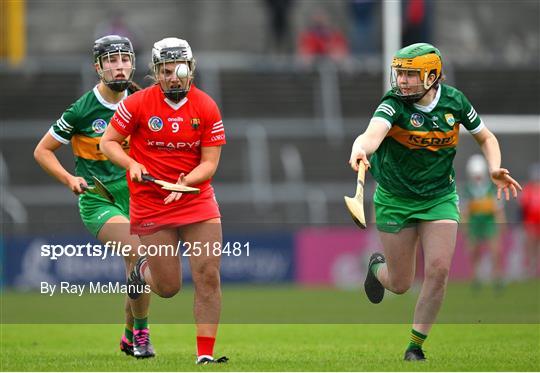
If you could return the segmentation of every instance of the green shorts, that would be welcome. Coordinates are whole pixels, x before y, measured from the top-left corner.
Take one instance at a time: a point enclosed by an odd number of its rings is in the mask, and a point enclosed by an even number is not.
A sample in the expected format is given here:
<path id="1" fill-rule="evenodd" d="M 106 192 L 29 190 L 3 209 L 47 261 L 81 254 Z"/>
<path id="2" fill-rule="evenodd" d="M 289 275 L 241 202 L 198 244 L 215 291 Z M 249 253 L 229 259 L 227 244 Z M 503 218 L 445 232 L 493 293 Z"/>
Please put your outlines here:
<path id="1" fill-rule="evenodd" d="M 432 199 L 412 199 L 395 196 L 384 189 L 379 185 L 376 189 L 374 196 L 374 204 L 375 208 L 377 229 L 382 232 L 395 233 L 399 232 L 401 229 L 414 226 L 420 221 L 449 220 L 460 221 L 459 206 L 458 208 L 459 197 L 455 191 L 443 196 Z"/>
<path id="2" fill-rule="evenodd" d="M 469 220 L 467 228 L 469 240 L 473 242 L 479 242 L 487 240 L 492 238 L 496 236 L 498 232 L 498 228 L 495 219 L 494 215 L 470 215 Z"/>
<path id="3" fill-rule="evenodd" d="M 113 204 L 106 199 L 92 192 L 87 192 L 79 196 L 79 208 L 81 217 L 84 224 L 91 233 L 96 237 L 103 226 L 109 219 L 115 216 L 125 216 L 129 221 L 129 192 L 126 179 L 122 179 L 107 183 L 105 185 L 115 198 L 115 203 Z"/>

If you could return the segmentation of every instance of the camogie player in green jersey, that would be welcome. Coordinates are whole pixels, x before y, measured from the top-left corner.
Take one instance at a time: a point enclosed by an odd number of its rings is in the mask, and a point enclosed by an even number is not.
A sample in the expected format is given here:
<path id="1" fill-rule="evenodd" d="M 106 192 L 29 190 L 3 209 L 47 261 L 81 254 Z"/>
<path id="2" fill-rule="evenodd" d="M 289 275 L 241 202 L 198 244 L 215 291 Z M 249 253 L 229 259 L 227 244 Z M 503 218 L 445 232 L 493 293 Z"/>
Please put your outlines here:
<path id="1" fill-rule="evenodd" d="M 65 185 L 74 193 L 79 196 L 79 210 L 83 222 L 90 232 L 103 243 L 111 242 L 121 242 L 122 246 L 129 245 L 134 250 L 141 246 L 138 236 L 129 234 L 129 194 L 124 170 L 110 162 L 99 149 L 100 139 L 119 103 L 131 93 L 140 89 L 132 82 L 135 69 L 135 57 L 132 45 L 129 39 L 118 35 L 107 35 L 95 41 L 93 51 L 95 68 L 100 80 L 94 88 L 86 93 L 68 108 L 43 137 L 34 151 L 35 159 L 45 171 Z M 143 358 L 154 356 L 154 350 L 150 342 L 147 318 L 150 298 L 150 294 L 145 294 L 136 300 L 129 300 L 126 294 L 125 314 L 126 318 L 126 327 L 120 343 L 120 349 L 128 355 Z M 55 151 L 70 141 L 75 159 L 75 176 L 66 170 L 55 155 Z M 94 185 L 92 175 L 103 182 L 114 198 L 114 203 L 94 193 L 85 193 L 88 187 Z M 127 274 L 138 258 L 136 253 L 125 257 Z M 129 144 L 126 140 L 123 146 L 127 151 Z"/>
<path id="2" fill-rule="evenodd" d="M 424 255 L 424 280 L 415 310 L 411 339 L 404 356 L 404 360 L 425 360 L 422 346 L 436 318 L 443 300 L 454 250 L 459 219 L 458 201 L 454 177 L 453 163 L 461 125 L 471 133 L 479 145 L 487 161 L 491 179 L 497 189 L 498 199 L 504 191 L 507 200 L 511 194 L 515 197 L 520 186 L 501 165 L 501 154 L 497 139 L 486 127 L 464 94 L 455 88 L 442 84 L 442 59 L 439 50 L 430 44 L 418 43 L 399 50 L 394 57 L 391 67 L 391 90 L 384 95 L 367 128 L 354 142 L 349 162 L 353 170 L 357 171 L 359 162 L 365 163 L 378 183 L 374 196 L 376 221 L 385 254 L 376 253 L 371 256 L 364 286 L 369 300 L 374 303 L 382 302 L 385 289 L 397 294 L 406 293 L 414 280 L 417 244 L 421 241 Z"/>
<path id="3" fill-rule="evenodd" d="M 469 158 L 466 168 L 468 179 L 461 193 L 463 209 L 462 213 L 463 221 L 467 226 L 467 237 L 469 253 L 473 272 L 473 289 L 479 289 L 480 285 L 479 274 L 479 268 L 482 257 L 482 248 L 486 245 L 491 255 L 492 274 L 495 290 L 498 291 L 502 289 L 502 264 L 501 260 L 502 250 L 502 241 L 501 232 L 506 220 L 502 204 L 496 200 L 496 189 L 489 179 L 487 165 L 483 156 L 476 154 Z"/>

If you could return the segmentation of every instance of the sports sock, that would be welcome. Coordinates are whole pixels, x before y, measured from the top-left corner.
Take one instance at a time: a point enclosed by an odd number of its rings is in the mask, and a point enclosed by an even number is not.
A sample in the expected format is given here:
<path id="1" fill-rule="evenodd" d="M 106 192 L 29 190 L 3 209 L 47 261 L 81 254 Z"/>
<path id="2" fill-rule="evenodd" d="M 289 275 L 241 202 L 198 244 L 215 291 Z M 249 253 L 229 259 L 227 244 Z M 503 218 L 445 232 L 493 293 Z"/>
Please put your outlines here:
<path id="1" fill-rule="evenodd" d="M 213 353 L 215 341 L 215 337 L 205 336 L 198 336 L 196 337 L 197 343 L 197 356 L 199 357 L 204 355 L 205 356 L 213 357 Z"/>
<path id="2" fill-rule="evenodd" d="M 146 269 L 148 266 L 148 262 L 149 261 L 145 260 L 144 261 L 140 267 L 139 276 L 144 280 L 145 278 L 144 273 Z"/>
<path id="3" fill-rule="evenodd" d="M 386 263 L 376 263 L 372 265 L 371 268 L 372 273 L 378 278 L 377 275 L 379 268 L 384 264 Z"/>
<path id="4" fill-rule="evenodd" d="M 425 335 L 413 329 L 411 329 L 411 333 L 410 342 L 407 348 L 407 350 L 416 349 L 421 349 L 423 344 L 427 337 L 427 335 Z"/>
<path id="5" fill-rule="evenodd" d="M 125 328 L 124 334 L 125 338 L 129 343 L 133 343 L 133 333 L 132 328 L 130 325 L 126 325 Z"/>
<path id="6" fill-rule="evenodd" d="M 149 328 L 148 327 L 148 319 L 146 316 L 145 318 L 137 319 L 139 318 L 134 318 L 134 329 L 140 330 Z"/>

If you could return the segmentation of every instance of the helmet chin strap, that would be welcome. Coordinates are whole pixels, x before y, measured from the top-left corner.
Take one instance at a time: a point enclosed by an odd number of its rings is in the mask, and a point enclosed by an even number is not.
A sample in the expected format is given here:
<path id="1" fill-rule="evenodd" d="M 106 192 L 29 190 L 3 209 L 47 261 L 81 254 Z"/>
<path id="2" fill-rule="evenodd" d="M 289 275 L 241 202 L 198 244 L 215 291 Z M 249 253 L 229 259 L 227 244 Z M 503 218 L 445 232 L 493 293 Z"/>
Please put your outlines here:
<path id="1" fill-rule="evenodd" d="M 416 96 L 416 95 L 407 99 L 408 98 L 404 98 L 404 101 L 408 103 L 416 103 L 422 99 L 430 90 L 433 86 L 437 83 L 438 79 L 434 81 L 431 85 L 427 86 L 426 82 L 427 80 L 427 76 L 426 79 L 425 78 L 423 86 L 425 90 L 425 91 L 422 95 L 418 96 Z"/>
<path id="2" fill-rule="evenodd" d="M 170 100 L 176 103 L 177 103 L 187 96 L 187 92 L 184 90 L 170 90 L 166 91 L 162 90 L 165 96 Z"/>
<path id="3" fill-rule="evenodd" d="M 176 103 L 177 103 L 186 97 L 188 93 L 191 88 L 191 83 L 192 82 L 188 81 L 187 86 L 187 88 L 175 88 L 167 90 L 163 89 L 163 88 L 160 83 L 160 86 L 161 90 L 165 96 L 166 97 L 170 100 Z"/>
<path id="4" fill-rule="evenodd" d="M 129 88 L 130 84 L 131 84 L 131 80 L 134 74 L 134 69 L 132 68 L 129 79 L 114 80 L 108 81 L 105 78 L 105 73 L 101 66 L 99 66 L 98 74 L 101 80 L 107 87 L 116 92 L 122 92 Z"/>
<path id="5" fill-rule="evenodd" d="M 116 81 L 112 81 L 108 82 L 104 81 L 105 85 L 112 90 L 116 92 L 122 92 L 129 88 L 130 82 L 131 81 L 125 80 L 118 80 Z"/>
<path id="6" fill-rule="evenodd" d="M 406 101 L 408 103 L 416 103 L 422 99 L 429 91 L 429 89 L 427 89 L 422 95 L 418 96 L 415 95 L 415 96 L 408 98 L 405 97 L 404 101 Z"/>
<path id="7" fill-rule="evenodd" d="M 186 97 L 190 90 L 191 89 L 193 76 L 192 73 L 193 69 L 189 68 L 188 73 L 187 80 L 184 85 L 185 87 L 166 89 L 163 87 L 168 85 L 168 80 L 163 78 L 164 77 L 159 78 L 160 64 L 165 64 L 169 62 L 174 63 L 182 62 L 183 60 L 179 61 L 175 60 L 171 60 L 169 61 L 161 62 L 154 64 L 153 69 L 154 77 L 156 84 L 158 84 L 162 93 L 163 93 L 166 98 L 175 103 L 179 102 Z M 181 83 L 185 81 L 186 77 L 177 77 Z M 176 69 L 175 74 L 176 76 Z"/>

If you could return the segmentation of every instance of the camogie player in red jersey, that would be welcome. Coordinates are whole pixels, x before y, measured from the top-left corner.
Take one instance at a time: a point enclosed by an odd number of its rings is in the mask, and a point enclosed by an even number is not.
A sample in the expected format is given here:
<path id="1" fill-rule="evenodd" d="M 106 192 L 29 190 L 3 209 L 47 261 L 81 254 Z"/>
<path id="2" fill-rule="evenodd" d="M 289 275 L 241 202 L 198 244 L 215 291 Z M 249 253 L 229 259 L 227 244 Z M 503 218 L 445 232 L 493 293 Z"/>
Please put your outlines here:
<path id="1" fill-rule="evenodd" d="M 226 362 L 228 358 L 213 359 L 213 350 L 221 309 L 220 268 L 220 250 L 212 250 L 221 247 L 222 233 L 219 208 L 210 182 L 218 166 L 222 146 L 225 142 L 225 134 L 220 112 L 215 102 L 192 83 L 195 69 L 195 60 L 188 42 L 177 38 L 166 38 L 155 43 L 152 52 L 152 65 L 155 84 L 126 98 L 119 106 L 101 140 L 100 147 L 110 160 L 126 169 L 130 193 L 130 212 L 131 232 L 139 235 L 143 248 L 152 245 L 169 245 L 176 248 L 181 240 L 184 248 L 209 247 L 209 250 L 194 251 L 189 258 L 195 290 L 194 309 L 197 337 L 197 364 L 217 363 Z M 173 297 L 181 288 L 181 264 L 175 251 L 141 256 L 128 279 L 131 297 L 137 298 L 143 285 L 148 284 L 154 292 L 163 297 Z M 185 194 L 163 190 L 155 183 L 143 182 L 142 174 L 149 174 L 158 179 L 199 188 L 201 194 Z M 129 135 L 131 148 L 128 156 L 122 149 L 121 144 Z"/>
<path id="2" fill-rule="evenodd" d="M 520 205 L 523 225 L 525 233 L 525 248 L 527 271 L 527 275 L 531 278 L 536 277 L 538 272 L 538 265 L 540 254 L 540 163 L 535 163 L 530 168 L 530 180 L 524 187 L 522 197 L 520 200 Z"/>

